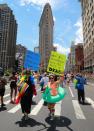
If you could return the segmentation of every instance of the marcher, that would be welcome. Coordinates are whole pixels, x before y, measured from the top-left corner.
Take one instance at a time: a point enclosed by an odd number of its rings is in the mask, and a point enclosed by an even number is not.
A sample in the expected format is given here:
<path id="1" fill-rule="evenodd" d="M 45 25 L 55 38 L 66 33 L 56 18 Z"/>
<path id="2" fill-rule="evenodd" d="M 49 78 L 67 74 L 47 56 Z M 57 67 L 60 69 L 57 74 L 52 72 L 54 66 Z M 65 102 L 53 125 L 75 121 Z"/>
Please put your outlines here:
<path id="1" fill-rule="evenodd" d="M 46 88 L 45 87 L 49 81 L 49 77 L 48 77 L 46 72 L 45 72 L 43 77 L 41 78 L 40 83 L 41 87 L 41 91 L 45 90 L 42 88 Z"/>
<path id="2" fill-rule="evenodd" d="M 81 74 L 77 74 L 75 78 L 76 78 L 77 82 L 76 86 L 78 94 L 78 101 L 81 105 L 81 103 L 84 104 L 85 104 L 85 95 L 84 88 L 85 80 L 84 78 Z"/>
<path id="3" fill-rule="evenodd" d="M 10 90 L 10 96 L 11 98 L 10 103 L 14 104 L 16 99 L 17 91 L 17 83 L 16 85 L 17 81 L 17 77 L 15 72 L 13 72 L 11 77 L 9 78 L 10 84 L 10 88 L 11 92 Z M 13 96 L 14 94 L 14 98 Z"/>
<path id="4" fill-rule="evenodd" d="M 54 118 L 55 106 L 56 102 L 58 102 L 62 100 L 63 98 L 64 100 L 64 98 L 66 94 L 66 93 L 65 89 L 61 87 L 61 84 L 64 79 L 64 77 L 62 74 L 60 78 L 56 75 L 51 74 L 49 77 L 49 81 L 47 85 L 46 84 L 45 89 L 42 96 L 45 101 L 47 101 L 48 105 L 48 108 L 50 112 L 49 115 L 52 121 Z M 63 76 L 63 80 L 62 78 Z"/>
<path id="5" fill-rule="evenodd" d="M 48 85 L 47 85 L 50 89 L 51 87 L 51 95 L 56 96 L 58 92 L 57 93 L 58 84 L 56 80 L 55 82 L 56 78 L 54 75 L 50 75 Z M 55 107 L 55 103 L 48 103 L 48 108 L 50 112 L 49 115 L 51 118 L 52 121 L 54 118 Z"/>
<path id="6" fill-rule="evenodd" d="M 43 77 L 41 79 L 40 84 L 41 88 L 41 92 L 43 92 L 45 88 L 45 87 L 48 83 L 49 81 L 49 77 L 48 77 L 46 72 L 45 72 Z M 45 100 L 43 105 L 46 106 L 47 104 L 47 102 Z"/>
<path id="7" fill-rule="evenodd" d="M 30 113 L 31 109 L 32 102 L 32 98 L 35 92 L 35 87 L 32 77 L 31 79 L 32 75 L 31 77 L 31 73 L 28 69 L 26 72 L 26 77 L 25 81 L 28 85 L 28 87 L 21 98 L 20 102 L 21 106 L 22 112 L 24 115 L 23 117 L 26 121 L 28 118 L 28 114 Z"/>
<path id="8" fill-rule="evenodd" d="M 0 77 L 0 90 L 1 102 L 1 107 L 4 107 L 5 105 L 3 99 L 3 97 L 5 93 L 5 85 L 7 84 L 7 80 L 3 77 L 3 73 Z"/>

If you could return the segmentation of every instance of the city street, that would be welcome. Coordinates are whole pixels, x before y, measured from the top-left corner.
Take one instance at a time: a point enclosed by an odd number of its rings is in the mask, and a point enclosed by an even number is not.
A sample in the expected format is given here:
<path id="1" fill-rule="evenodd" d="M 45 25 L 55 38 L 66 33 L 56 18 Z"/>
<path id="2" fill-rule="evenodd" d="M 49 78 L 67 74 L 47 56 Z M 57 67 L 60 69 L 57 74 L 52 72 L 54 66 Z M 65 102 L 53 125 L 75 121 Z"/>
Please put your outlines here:
<path id="1" fill-rule="evenodd" d="M 0 0 L 0 131 L 94 131 L 94 0 Z M 50 103 L 45 104 L 44 100 Z M 61 88 L 63 88 L 65 83 L 65 90 Z M 18 94 L 17 100 L 16 97 L 17 92 Z M 46 87 L 46 91 L 42 94 L 45 89 Z M 22 101 L 19 103 L 20 99 Z"/>
<path id="2" fill-rule="evenodd" d="M 10 93 L 9 83 L 6 87 L 6 92 L 4 97 L 4 101 L 6 105 L 6 108 L 2 108 L 4 109 L 2 111 L 0 107 L 0 131 L 94 131 L 94 88 L 93 83 L 90 83 L 89 81 L 88 85 L 86 85 L 85 89 L 86 103 L 85 105 L 79 104 L 77 100 L 77 93 L 76 89 L 73 86 L 73 84 L 70 84 L 69 88 L 67 88 L 67 94 L 64 99 L 64 100 L 57 103 L 56 106 L 55 116 L 54 120 L 50 120 L 50 119 L 48 116 L 49 112 L 46 105 L 45 107 L 43 104 L 43 101 L 39 87 L 37 87 L 38 95 L 33 98 L 33 101 L 36 103 L 33 103 L 31 113 L 29 116 L 30 117 L 29 120 L 24 121 L 21 119 L 22 117 L 21 109 L 19 104 L 17 105 L 10 104 L 10 100 L 9 91 Z"/>

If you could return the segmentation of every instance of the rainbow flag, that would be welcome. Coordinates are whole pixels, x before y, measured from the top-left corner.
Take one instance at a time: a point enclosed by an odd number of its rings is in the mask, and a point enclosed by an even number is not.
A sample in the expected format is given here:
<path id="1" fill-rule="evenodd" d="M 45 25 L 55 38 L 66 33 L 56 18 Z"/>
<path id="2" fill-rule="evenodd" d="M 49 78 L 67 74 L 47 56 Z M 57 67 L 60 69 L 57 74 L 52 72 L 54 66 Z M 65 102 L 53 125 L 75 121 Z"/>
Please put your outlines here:
<path id="1" fill-rule="evenodd" d="M 20 101 L 21 97 L 22 97 L 29 86 L 27 83 L 23 82 L 22 83 L 22 87 L 20 84 L 21 88 L 20 86 L 19 91 L 17 98 L 15 102 L 17 105 Z"/>

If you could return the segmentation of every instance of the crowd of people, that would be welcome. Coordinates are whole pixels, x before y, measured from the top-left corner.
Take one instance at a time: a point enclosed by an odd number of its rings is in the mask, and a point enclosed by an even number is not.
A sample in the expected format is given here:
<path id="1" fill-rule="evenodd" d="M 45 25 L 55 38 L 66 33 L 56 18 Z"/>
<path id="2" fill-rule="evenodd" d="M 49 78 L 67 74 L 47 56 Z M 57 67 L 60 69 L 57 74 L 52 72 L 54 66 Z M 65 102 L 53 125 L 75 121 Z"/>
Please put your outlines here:
<path id="1" fill-rule="evenodd" d="M 28 119 L 28 115 L 31 111 L 32 99 L 34 95 L 37 95 L 36 87 L 37 83 L 41 88 L 41 93 L 44 93 L 47 87 L 49 87 L 51 91 L 51 96 L 56 96 L 58 93 L 57 88 L 60 87 L 64 88 L 69 86 L 70 82 L 73 82 L 75 78 L 77 81 L 76 86 L 78 97 L 78 101 L 81 105 L 82 102 L 83 104 L 85 103 L 85 99 L 84 84 L 86 84 L 86 80 L 84 76 L 83 77 L 81 73 L 79 73 L 75 75 L 72 73 L 63 73 L 60 75 L 49 74 L 45 72 L 45 73 L 40 74 L 36 72 L 35 73 L 30 71 L 31 70 L 24 70 L 20 75 L 15 72 L 14 71 L 10 77 L 9 76 L 10 88 L 10 103 L 12 104 L 16 104 L 20 102 L 21 107 L 23 115 L 23 119 L 27 120 Z M 5 93 L 5 86 L 7 83 L 6 79 L 4 78 L 3 73 L 1 77 L 0 75 L 0 88 L 1 104 L 1 108 L 7 105 L 4 104 L 4 102 L 3 97 Z M 49 112 L 49 116 L 51 119 L 52 121 L 54 118 L 55 106 L 56 102 L 52 103 L 45 101 L 44 100 L 44 105 L 47 105 Z M 19 95 L 19 97 L 17 96 Z M 18 97 L 18 100 L 17 98 Z"/>

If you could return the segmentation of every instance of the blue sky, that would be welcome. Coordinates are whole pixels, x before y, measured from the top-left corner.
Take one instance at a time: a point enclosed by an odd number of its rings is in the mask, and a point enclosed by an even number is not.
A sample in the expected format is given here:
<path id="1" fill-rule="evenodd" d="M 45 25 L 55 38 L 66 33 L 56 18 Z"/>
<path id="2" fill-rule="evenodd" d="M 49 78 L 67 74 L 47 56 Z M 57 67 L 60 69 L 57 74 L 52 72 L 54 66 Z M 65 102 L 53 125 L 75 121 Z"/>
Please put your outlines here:
<path id="1" fill-rule="evenodd" d="M 61 52 L 68 54 L 71 43 L 71 41 L 75 40 L 75 43 L 82 42 L 82 32 L 81 13 L 81 9 L 80 4 L 78 0 L 0 0 L 0 3 L 7 3 L 9 7 L 13 10 L 13 14 L 14 14 L 17 21 L 18 26 L 17 37 L 17 44 L 21 44 L 25 46 L 29 49 L 33 51 L 35 46 L 38 46 L 39 42 L 39 22 L 42 12 L 44 6 L 46 2 L 49 2 L 52 8 L 53 15 L 54 19 L 54 46 L 55 44 L 58 48 L 58 51 Z"/>

